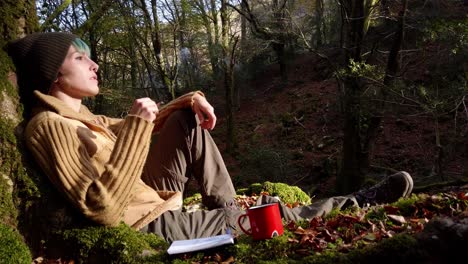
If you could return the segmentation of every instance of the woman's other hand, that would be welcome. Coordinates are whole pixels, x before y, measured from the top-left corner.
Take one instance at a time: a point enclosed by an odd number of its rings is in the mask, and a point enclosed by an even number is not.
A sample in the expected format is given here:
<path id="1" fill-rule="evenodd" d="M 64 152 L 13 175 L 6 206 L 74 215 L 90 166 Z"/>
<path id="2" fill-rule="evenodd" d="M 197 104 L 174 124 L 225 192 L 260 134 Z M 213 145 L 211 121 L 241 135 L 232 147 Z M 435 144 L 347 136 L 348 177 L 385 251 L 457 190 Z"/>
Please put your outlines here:
<path id="1" fill-rule="evenodd" d="M 215 127 L 216 123 L 216 116 L 214 113 L 214 109 L 212 105 L 207 101 L 205 97 L 199 94 L 195 94 L 193 98 L 193 103 L 192 108 L 194 112 L 195 112 L 199 119 L 201 128 L 211 130 Z"/>
<path id="2" fill-rule="evenodd" d="M 158 106 L 157 105 L 154 101 L 149 98 L 145 97 L 147 98 L 140 98 L 135 100 L 129 113 L 129 114 L 138 116 L 150 122 L 153 122 L 156 118 L 156 117 L 159 112 Z"/>

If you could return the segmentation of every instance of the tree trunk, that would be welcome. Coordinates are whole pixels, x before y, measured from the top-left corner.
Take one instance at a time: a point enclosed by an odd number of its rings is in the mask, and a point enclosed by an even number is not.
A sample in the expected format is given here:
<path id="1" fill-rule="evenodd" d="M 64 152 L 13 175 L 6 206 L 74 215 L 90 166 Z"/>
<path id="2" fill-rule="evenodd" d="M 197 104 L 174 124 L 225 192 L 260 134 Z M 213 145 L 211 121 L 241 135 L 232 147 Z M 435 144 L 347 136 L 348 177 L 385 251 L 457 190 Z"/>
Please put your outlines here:
<path id="1" fill-rule="evenodd" d="M 287 66 L 286 58 L 285 53 L 285 44 L 283 43 L 273 43 L 272 46 L 273 50 L 275 51 L 280 69 L 280 74 L 281 78 L 282 88 L 286 87 L 288 81 Z"/>
<path id="2" fill-rule="evenodd" d="M 129 38 L 129 51 L 131 55 L 130 60 L 130 67 L 131 83 L 131 87 L 132 89 L 136 89 L 139 85 L 138 84 L 138 73 L 137 75 L 138 64 L 137 55 L 135 51 L 136 49 L 134 43 L 130 37 Z"/>
<path id="3" fill-rule="evenodd" d="M 285 49 L 288 42 L 288 35 L 280 34 L 275 40 L 272 45 L 275 52 L 277 56 L 280 69 L 280 73 L 282 85 L 281 89 L 282 88 L 286 87 L 288 80 L 287 66 Z M 273 9 L 273 13 L 274 25 L 282 32 L 288 32 L 289 30 L 285 23 L 286 19 L 285 10 L 286 5 L 286 1 L 280 3 L 278 0 L 273 0 L 272 3 Z"/>
<path id="4" fill-rule="evenodd" d="M 164 59 L 162 55 L 162 45 L 161 40 L 157 6 L 156 4 L 156 0 L 151 0 L 151 16 L 149 11 L 146 5 L 145 1 L 141 1 L 142 11 L 143 11 L 146 24 L 150 29 L 151 38 L 153 46 L 153 50 L 156 60 L 156 67 L 161 79 L 163 85 L 168 91 L 171 95 L 171 99 L 175 99 L 176 96 L 172 80 L 171 79 L 166 71 Z"/>
<path id="5" fill-rule="evenodd" d="M 360 112 L 359 91 L 360 87 L 356 78 L 350 78 L 346 80 L 345 86 L 346 92 L 344 98 L 344 109 L 345 113 L 344 130 L 342 161 L 341 170 L 339 173 L 337 180 L 337 188 L 340 194 L 346 194 L 356 190 L 361 186 L 364 180 L 360 161 L 361 159 L 361 148 L 360 125 Z"/>
<path id="6" fill-rule="evenodd" d="M 360 101 L 361 85 L 358 78 L 349 73 L 349 77 L 345 78 L 344 107 L 345 112 L 344 137 L 343 142 L 342 165 L 337 180 L 337 189 L 341 194 L 349 193 L 356 190 L 362 185 L 364 178 L 361 161 L 362 151 L 361 147 L 360 124 Z M 349 16 L 349 19 L 345 21 L 347 32 L 347 37 L 345 42 L 346 58 L 345 64 L 349 70 L 350 61 L 361 62 L 361 56 L 362 42 L 364 35 L 364 0 L 355 0 L 350 2 L 341 1 Z"/>
<path id="7" fill-rule="evenodd" d="M 171 95 L 171 99 L 175 99 L 176 96 L 172 81 L 170 79 L 167 73 L 166 74 L 165 63 L 162 54 L 162 47 L 160 33 L 159 21 L 157 13 L 157 9 L 156 0 L 152 0 L 151 3 L 152 7 L 153 19 L 154 27 L 152 33 L 152 37 L 153 47 L 156 58 L 156 64 L 163 84 L 168 90 Z"/>
<path id="8" fill-rule="evenodd" d="M 9 226 L 17 230 L 27 230 L 31 231 L 29 222 L 18 221 L 18 219 L 23 220 L 22 216 L 26 209 L 32 199 L 37 198 L 37 188 L 31 181 L 23 164 L 24 156 L 19 153 L 23 148 L 20 135 L 21 127 L 21 115 L 18 98 L 18 91 L 15 86 L 16 80 L 11 61 L 8 56 L 2 48 L 11 40 L 18 38 L 30 33 L 37 31 L 39 27 L 35 10 L 35 1 L 28 1 L 21 0 L 17 1 L 0 1 L 0 15 L 2 18 L 0 22 L 0 61 L 0 106 L 2 110 L 0 121 L 0 168 L 0 224 Z M 10 245 L 10 250 L 15 250 L 16 246 Z M 20 233 L 27 235 L 28 231 Z M 16 130 L 20 138 L 17 138 Z"/>
<path id="9" fill-rule="evenodd" d="M 233 110 L 233 93 L 232 70 L 229 65 L 228 58 L 229 45 L 228 40 L 228 24 L 226 6 L 226 0 L 221 0 L 221 18 L 222 30 L 221 36 L 223 48 L 222 50 L 223 68 L 224 75 L 223 84 L 225 89 L 226 111 L 227 134 L 226 145 L 226 151 L 230 153 L 234 151 L 236 145 L 235 134 Z"/>
<path id="10" fill-rule="evenodd" d="M 317 49 L 323 45 L 323 35 L 324 31 L 322 27 L 325 25 L 324 20 L 323 22 L 324 8 L 323 4 L 324 6 L 323 0 L 317 0 L 316 3 L 316 24 L 315 22 L 316 30 L 316 38 L 315 45 Z"/>
<path id="11" fill-rule="evenodd" d="M 286 12 L 288 12 L 286 8 L 287 1 L 282 1 L 281 3 L 277 0 L 271 1 L 273 27 L 276 29 L 271 33 L 271 29 L 257 18 L 250 8 L 250 1 L 242 0 L 240 5 L 241 9 L 233 5 L 229 5 L 250 22 L 252 33 L 259 38 L 272 43 L 271 46 L 277 57 L 277 60 L 280 67 L 280 74 L 283 87 L 288 83 L 286 54 L 285 49 L 288 42 L 289 44 L 291 33 L 290 35 L 291 30 L 286 23 Z"/>
<path id="12" fill-rule="evenodd" d="M 185 55 L 190 55 L 185 57 L 181 55 L 182 67 L 184 75 L 182 77 L 184 81 L 184 85 L 183 89 L 188 90 L 194 86 L 194 76 L 193 69 L 191 65 L 191 60 L 193 52 L 192 45 L 188 39 L 187 32 L 188 32 L 187 23 L 187 19 L 188 5 L 187 0 L 180 0 L 180 10 L 176 1 L 173 1 L 174 9 L 178 25 L 178 29 L 177 32 L 179 40 L 179 45 L 180 49 L 187 49 L 189 52 Z"/>
<path id="13" fill-rule="evenodd" d="M 219 64 L 219 55 L 220 57 L 219 48 L 219 41 L 215 38 L 219 37 L 217 32 L 218 30 L 217 19 L 218 13 L 215 1 L 211 0 L 205 3 L 205 0 L 197 0 L 193 2 L 197 10 L 201 15 L 201 19 L 206 32 L 208 54 L 212 71 L 212 80 L 217 81 L 221 76 L 221 72 Z"/>
<path id="14" fill-rule="evenodd" d="M 399 70 L 399 63 L 398 56 L 402 46 L 404 38 L 405 17 L 407 8 L 407 0 L 404 0 L 402 4 L 402 8 L 399 13 L 397 25 L 395 32 L 395 37 L 392 44 L 388 58 L 386 71 L 384 79 L 384 86 L 382 89 L 382 99 L 378 109 L 378 113 L 372 116 L 368 126 L 366 136 L 364 140 L 362 162 L 364 171 L 370 167 L 372 155 L 379 128 L 386 109 L 387 89 L 392 87 L 396 76 Z"/>

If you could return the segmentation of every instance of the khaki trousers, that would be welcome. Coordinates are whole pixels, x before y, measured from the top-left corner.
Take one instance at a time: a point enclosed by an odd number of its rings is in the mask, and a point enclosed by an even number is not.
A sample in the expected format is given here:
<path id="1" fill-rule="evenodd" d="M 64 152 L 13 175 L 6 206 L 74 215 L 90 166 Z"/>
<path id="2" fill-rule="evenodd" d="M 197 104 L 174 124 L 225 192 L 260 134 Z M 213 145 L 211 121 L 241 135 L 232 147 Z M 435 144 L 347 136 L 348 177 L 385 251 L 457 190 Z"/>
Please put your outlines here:
<path id="1" fill-rule="evenodd" d="M 143 181 L 156 190 L 170 190 L 184 192 L 186 184 L 190 177 L 194 177 L 200 188 L 203 204 L 210 209 L 214 209 L 222 207 L 235 196 L 235 191 L 229 174 L 219 151 L 209 132 L 200 128 L 193 112 L 190 109 L 175 111 L 166 121 L 160 132 L 151 147 L 149 153 L 142 176 Z"/>
<path id="2" fill-rule="evenodd" d="M 223 234 L 229 230 L 234 233 L 242 232 L 238 225 L 238 218 L 246 212 L 231 208 L 222 207 L 235 196 L 235 190 L 222 158 L 216 145 L 208 132 L 200 128 L 191 110 L 180 110 L 172 114 L 165 123 L 158 136 L 157 140 L 151 147 L 142 178 L 147 184 L 157 190 L 171 190 L 184 192 L 186 182 L 193 176 L 199 184 L 203 204 L 212 210 L 202 210 L 194 212 L 172 211 L 167 211 L 141 230 L 143 232 L 152 232 L 170 242 L 177 240 L 199 238 Z M 310 205 L 291 209 L 279 203 L 282 217 L 287 221 L 293 220 L 310 219 L 316 216 L 324 216 L 336 208 L 343 208 L 351 206 L 358 206 L 354 196 L 340 196 L 320 200 Z M 261 196 L 257 201 L 257 205 L 279 202 L 275 198 L 268 196 Z M 243 228 L 250 228 L 247 218 L 243 218 Z"/>
<path id="3" fill-rule="evenodd" d="M 168 211 L 164 213 L 141 230 L 143 232 L 150 232 L 162 237 L 170 243 L 175 240 L 179 240 L 200 238 L 224 234 L 228 232 L 237 235 L 242 233 L 237 219 L 246 211 L 226 208 L 220 208 L 212 210 L 203 210 L 192 212 L 172 211 Z M 344 209 L 353 206 L 359 206 L 353 196 L 340 196 L 323 199 L 306 206 L 296 207 L 292 209 L 284 205 L 275 198 L 270 196 L 261 196 L 257 201 L 257 205 L 273 203 L 279 203 L 280 212 L 282 217 L 285 222 L 310 219 L 319 216 L 323 217 L 335 209 Z M 246 230 L 250 229 L 250 224 L 247 218 L 243 218 L 241 224 Z"/>

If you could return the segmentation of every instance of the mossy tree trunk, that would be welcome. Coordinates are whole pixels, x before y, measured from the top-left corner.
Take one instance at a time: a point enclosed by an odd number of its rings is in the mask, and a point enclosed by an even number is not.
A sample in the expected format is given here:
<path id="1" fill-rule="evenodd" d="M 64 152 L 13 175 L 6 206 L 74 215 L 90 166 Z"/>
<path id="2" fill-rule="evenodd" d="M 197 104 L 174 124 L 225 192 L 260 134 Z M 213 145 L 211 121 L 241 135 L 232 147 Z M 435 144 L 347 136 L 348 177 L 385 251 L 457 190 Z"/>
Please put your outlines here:
<path id="1" fill-rule="evenodd" d="M 19 100 L 14 66 L 7 54 L 5 49 L 8 41 L 19 38 L 31 33 L 39 31 L 39 26 L 35 9 L 35 1 L 18 1 L 8 0 L 0 2 L 0 16 L 3 18 L 0 23 L 0 33 L 3 37 L 0 41 L 0 92 L 0 106 L 2 110 L 0 114 L 0 169 L 0 225 L 5 225 L 14 230 L 18 230 L 34 256 L 42 250 L 44 240 L 48 240 L 55 231 L 74 225 L 87 223 L 77 213 L 70 209 L 47 179 L 35 165 L 34 159 L 28 155 L 22 140 L 22 132 L 24 128 L 24 123 L 22 117 L 22 107 Z M 13 260 L 14 264 L 19 262 Z"/>
<path id="2" fill-rule="evenodd" d="M 0 87 L 0 106 L 2 110 L 0 113 L 0 155 L 0 226 L 13 230 L 19 229 L 21 210 L 26 204 L 26 200 L 21 199 L 24 197 L 32 197 L 38 191 L 29 179 L 24 169 L 19 144 L 16 137 L 15 132 L 20 131 L 21 115 L 21 107 L 19 101 L 18 92 L 15 86 L 16 81 L 16 77 L 14 73 L 14 67 L 6 52 L 6 46 L 9 41 L 18 38 L 35 31 L 39 28 L 36 14 L 34 1 L 16 0 L 0 1 L 0 34 L 3 38 L 0 38 Z M 7 263 L 24 263 L 31 260 L 28 248 L 22 242 L 18 243 L 6 242 L 4 234 L 0 236 L 0 247 L 4 247 L 3 243 L 8 243 L 7 248 L 13 251 L 7 256 L 0 256 L 1 260 Z M 16 237 L 20 238 L 20 236 L 11 236 Z M 25 252 L 20 254 L 17 252 Z"/>
<path id="3" fill-rule="evenodd" d="M 17 213 L 14 207 L 18 204 L 17 195 L 17 180 L 24 174 L 21 161 L 21 156 L 17 148 L 17 143 L 15 135 L 15 129 L 21 121 L 21 110 L 20 110 L 18 93 L 15 87 L 16 79 L 14 72 L 14 67 L 5 50 L 7 42 L 34 31 L 38 28 L 35 12 L 35 5 L 34 1 L 8 0 L 0 2 L 0 15 L 2 19 L 0 22 L 0 44 L 1 48 L 0 53 L 0 106 L 2 110 L 0 114 L 0 150 L 0 200 L 2 205 L 0 208 L 0 222 L 9 225 L 15 226 Z"/>

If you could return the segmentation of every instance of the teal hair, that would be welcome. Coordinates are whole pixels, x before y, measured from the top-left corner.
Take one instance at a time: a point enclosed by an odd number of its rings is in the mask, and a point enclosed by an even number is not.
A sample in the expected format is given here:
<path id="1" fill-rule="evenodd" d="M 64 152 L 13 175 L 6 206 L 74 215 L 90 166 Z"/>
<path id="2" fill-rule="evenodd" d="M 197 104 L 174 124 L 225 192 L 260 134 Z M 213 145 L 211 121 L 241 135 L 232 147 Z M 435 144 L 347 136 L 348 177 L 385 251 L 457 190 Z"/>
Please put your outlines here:
<path id="1" fill-rule="evenodd" d="M 72 42 L 72 44 L 78 52 L 82 52 L 86 54 L 88 56 L 90 56 L 90 49 L 88 45 L 81 39 L 79 38 L 75 38 Z"/>

